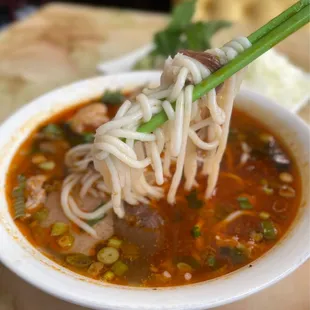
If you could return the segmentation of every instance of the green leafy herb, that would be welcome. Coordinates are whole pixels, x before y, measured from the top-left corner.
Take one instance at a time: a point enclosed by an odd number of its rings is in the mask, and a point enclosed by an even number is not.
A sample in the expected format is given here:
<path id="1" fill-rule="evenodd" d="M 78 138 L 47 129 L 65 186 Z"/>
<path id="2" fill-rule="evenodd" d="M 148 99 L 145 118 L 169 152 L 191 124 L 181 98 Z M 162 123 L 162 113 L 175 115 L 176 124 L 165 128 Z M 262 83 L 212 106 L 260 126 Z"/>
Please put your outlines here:
<path id="1" fill-rule="evenodd" d="M 216 260 L 215 256 L 211 255 L 209 256 L 208 256 L 207 260 L 207 264 L 208 266 L 213 268 L 214 267 L 216 266 Z"/>
<path id="2" fill-rule="evenodd" d="M 59 139 L 63 138 L 63 131 L 59 125 L 55 124 L 49 124 L 43 128 L 41 132 L 48 138 L 53 139 Z"/>
<path id="3" fill-rule="evenodd" d="M 195 238 L 197 238 L 201 236 L 201 234 L 200 227 L 196 225 L 191 229 L 191 235 Z"/>
<path id="4" fill-rule="evenodd" d="M 125 101 L 125 97 L 124 96 L 121 92 L 122 91 L 118 90 L 112 91 L 108 90 L 103 94 L 102 101 L 103 103 L 108 104 L 114 105 L 118 105 L 124 102 Z"/>
<path id="5" fill-rule="evenodd" d="M 14 219 L 17 219 L 24 216 L 25 214 L 25 198 L 24 193 L 26 185 L 26 179 L 24 175 L 18 175 L 17 180 L 18 178 L 18 185 L 13 189 L 12 194 L 14 201 L 13 205 L 14 207 Z"/>
<path id="6" fill-rule="evenodd" d="M 69 123 L 65 122 L 67 123 L 62 123 L 60 126 L 63 131 L 65 139 L 69 142 L 71 146 L 75 146 L 80 144 L 89 143 L 93 142 L 94 136 L 94 134 L 90 132 L 85 132 L 81 134 L 79 134 L 73 131 Z"/>
<path id="7" fill-rule="evenodd" d="M 189 1 L 185 1 L 179 5 L 175 6 L 172 12 L 171 20 L 168 27 L 171 28 L 181 28 L 186 26 L 191 23 L 192 18 L 195 12 L 196 0 L 191 0 Z"/>
<path id="8" fill-rule="evenodd" d="M 195 190 L 193 190 L 190 194 L 186 196 L 187 201 L 188 203 L 188 207 L 194 209 L 199 209 L 203 207 L 203 201 L 199 200 L 197 197 L 197 191 Z"/>
<path id="9" fill-rule="evenodd" d="M 44 207 L 42 208 L 35 213 L 34 212 L 33 217 L 36 221 L 41 222 L 45 220 L 48 217 L 49 211 L 50 210 Z"/>
<path id="10" fill-rule="evenodd" d="M 165 57 L 167 57 L 170 55 L 174 56 L 177 52 L 178 50 L 186 48 L 185 47 L 185 45 L 181 37 L 182 33 L 182 30 L 178 29 L 169 29 L 162 31 L 155 34 L 154 38 L 154 42 L 156 47 L 154 51 L 153 55 L 161 55 Z"/>
<path id="11" fill-rule="evenodd" d="M 230 25 L 230 23 L 223 21 L 211 21 L 209 22 L 199 22 L 189 25 L 184 31 L 186 35 L 186 41 L 185 48 L 196 51 L 203 51 L 212 47 L 210 41 L 213 35 L 219 30 Z"/>
<path id="12" fill-rule="evenodd" d="M 157 68 L 164 63 L 164 59 L 169 56 L 174 56 L 180 49 L 190 49 L 196 51 L 202 51 L 210 48 L 212 36 L 218 31 L 223 28 L 230 26 L 230 22 L 220 20 L 216 21 L 203 22 L 201 21 L 194 23 L 191 21 L 195 11 L 196 0 L 191 0 L 189 1 L 185 1 L 176 6 L 173 10 L 170 23 L 168 24 L 166 28 L 156 33 L 153 38 L 154 48 L 150 53 L 142 59 L 135 65 L 135 69 L 146 69 Z"/>
<path id="13" fill-rule="evenodd" d="M 261 224 L 263 231 L 264 238 L 268 240 L 272 240 L 276 239 L 277 235 L 277 230 L 274 225 L 272 221 L 270 220 L 265 220 L 261 222 Z"/>
<path id="14" fill-rule="evenodd" d="M 238 197 L 237 200 L 239 203 L 240 208 L 243 210 L 248 210 L 253 208 L 252 204 L 249 202 L 248 198 L 244 197 Z"/>

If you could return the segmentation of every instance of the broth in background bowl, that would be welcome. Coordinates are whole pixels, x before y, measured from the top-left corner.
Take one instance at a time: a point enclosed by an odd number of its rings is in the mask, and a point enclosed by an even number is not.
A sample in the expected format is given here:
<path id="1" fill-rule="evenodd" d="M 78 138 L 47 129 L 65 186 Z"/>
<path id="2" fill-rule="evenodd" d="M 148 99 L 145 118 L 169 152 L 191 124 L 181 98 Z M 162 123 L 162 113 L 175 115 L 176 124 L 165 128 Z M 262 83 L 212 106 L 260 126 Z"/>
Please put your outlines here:
<path id="1" fill-rule="evenodd" d="M 273 272 L 267 274 L 261 271 L 271 267 L 272 259 L 278 256 L 281 250 L 287 252 L 290 239 L 294 237 L 289 233 L 284 235 L 286 230 L 293 218 L 299 204 L 301 205 L 295 221 L 289 230 L 302 231 L 306 232 L 304 224 L 305 214 L 301 217 L 303 213 L 308 211 L 303 208 L 306 198 L 303 190 L 308 182 L 305 169 L 301 169 L 302 165 L 306 163 L 305 158 L 308 145 L 302 145 L 298 141 L 309 137 L 309 132 L 306 126 L 294 116 L 292 116 L 278 107 L 271 105 L 261 97 L 249 92 L 243 92 L 237 103 L 239 111 L 235 111 L 229 145 L 235 149 L 235 154 L 231 155 L 228 148 L 222 167 L 222 175 L 219 182 L 217 195 L 211 200 L 210 204 L 217 205 L 218 213 L 215 217 L 211 212 L 202 212 L 202 210 L 216 211 L 215 207 L 192 209 L 190 205 L 205 203 L 196 193 L 180 193 L 181 201 L 181 209 L 188 220 L 183 224 L 184 230 L 180 229 L 184 245 L 174 251 L 168 251 L 174 243 L 168 243 L 175 238 L 176 227 L 181 223 L 172 221 L 163 229 L 168 237 L 160 250 L 163 257 L 175 264 L 175 270 L 165 270 L 172 267 L 167 265 L 163 267 L 161 259 L 154 256 L 148 262 L 148 267 L 154 267 L 152 273 L 148 275 L 149 283 L 143 282 L 143 287 L 154 286 L 177 285 L 201 281 L 227 273 L 250 262 L 252 259 L 244 260 L 245 242 L 241 230 L 247 230 L 248 241 L 256 239 L 258 244 L 264 245 L 262 252 L 258 251 L 253 259 L 273 245 L 275 240 L 285 235 L 271 251 L 267 252 L 262 258 L 252 263 L 253 268 L 244 267 L 235 272 L 211 281 L 203 282 L 182 287 L 159 289 L 155 291 L 150 288 L 126 288 L 108 284 L 97 280 L 87 280 L 87 284 L 67 276 L 72 273 L 61 268 L 42 256 L 20 235 L 11 219 L 8 219 L 8 214 L 6 209 L 5 217 L 21 240 L 14 245 L 24 252 L 20 245 L 24 244 L 28 251 L 34 251 L 35 255 L 27 258 L 40 266 L 42 272 L 46 267 L 34 257 L 39 257 L 49 265 L 59 268 L 64 274 L 57 273 L 55 270 L 47 269 L 51 272 L 57 274 L 53 287 L 44 281 L 45 276 L 41 274 L 39 279 L 29 279 L 29 273 L 24 270 L 16 271 L 38 286 L 70 301 L 90 306 L 97 308 L 126 306 L 133 305 L 144 308 L 169 308 L 182 309 L 194 304 L 193 309 L 213 306 L 239 298 L 259 287 L 269 284 L 289 270 L 288 265 L 273 267 Z M 13 141 L 7 151 L 11 153 L 6 159 L 6 172 L 11 159 L 27 136 L 31 138 L 31 133 L 44 124 L 48 124 L 50 116 L 56 121 L 55 114 L 61 115 L 63 109 L 69 108 L 93 98 L 97 98 L 112 85 L 118 88 L 126 88 L 136 79 L 135 86 L 141 85 L 147 80 L 157 81 L 158 75 L 154 74 L 134 73 L 122 75 L 100 78 L 83 82 L 62 89 L 45 96 L 24 109 L 28 109 L 29 119 L 31 114 L 38 119 L 30 125 L 24 133 L 18 133 L 17 141 Z M 284 183 L 291 187 L 296 192 L 291 198 L 287 212 L 280 222 L 283 221 L 281 225 L 275 220 L 273 207 L 276 199 L 283 203 L 283 198 L 278 193 Z M 12 182 L 6 189 L 8 194 L 15 187 L 17 176 L 23 172 L 26 176 L 40 172 L 32 161 L 28 168 L 23 161 L 27 157 L 14 157 L 19 168 L 9 176 Z M 255 174 L 251 173 L 250 163 L 254 164 L 252 159 L 239 167 L 241 156 L 248 148 L 255 149 L 255 145 L 259 145 L 254 162 L 259 168 Z M 202 260 L 202 254 L 197 256 L 193 251 L 199 249 L 200 238 L 199 234 L 207 237 L 203 241 L 205 248 L 211 248 L 205 258 L 206 265 L 194 268 L 193 257 L 197 261 Z M 251 212 L 255 212 L 254 221 L 245 221 L 240 217 L 235 225 L 225 223 L 225 218 L 231 214 L 239 217 L 239 213 L 245 213 L 246 217 L 250 216 Z M 296 243 L 298 251 L 299 255 L 290 252 L 296 262 L 295 267 L 307 257 L 308 253 L 298 248 L 298 243 Z M 59 291 L 58 277 L 65 277 L 61 283 L 63 288 L 70 283 L 75 289 L 69 294 Z M 160 204 L 156 206 L 161 216 L 166 220 L 171 218 L 166 205 Z M 187 268 L 191 268 L 191 279 L 186 280 L 183 274 L 178 274 L 180 263 Z M 231 245 L 232 239 L 226 238 L 226 234 L 232 231 L 240 233 L 242 238 Z M 161 276 L 166 271 L 176 277 L 166 282 L 155 276 L 155 280 L 151 277 L 157 274 Z M 286 160 L 286 168 L 283 159 L 281 169 L 274 164 L 272 155 L 278 155 Z M 91 290 L 88 296 L 78 296 L 78 292 L 85 286 L 89 287 L 87 291 Z M 128 284 L 128 277 L 113 279 L 118 284 Z M 101 288 L 103 294 L 112 294 L 108 301 L 102 299 L 98 294 Z M 60 236 L 50 236 L 50 227 L 47 228 L 49 241 L 56 242 Z M 245 192 L 243 181 L 249 182 L 251 189 L 249 193 Z M 288 184 L 284 180 L 283 175 L 288 174 L 294 178 Z M 40 106 L 42 110 L 41 119 L 36 114 L 35 108 Z M 264 206 L 257 204 L 254 198 L 261 200 L 263 196 L 265 200 Z M 57 261 L 61 263 L 66 256 L 58 253 Z M 199 227 L 200 217 L 207 223 L 206 227 Z M 126 299 L 120 300 L 117 296 L 117 292 L 122 292 Z M 215 237 L 217 233 L 220 238 L 219 242 L 222 246 L 217 246 Z M 131 261 L 127 262 L 121 257 L 127 268 L 135 268 L 130 266 Z M 30 226 L 32 221 L 26 224 L 30 231 L 27 236 L 32 239 Z M 223 188 L 229 188 L 230 193 L 221 192 L 221 183 Z M 86 267 L 80 274 L 89 276 Z M 282 117 L 288 121 L 289 126 L 284 126 Z M 193 294 L 193 298 L 184 296 L 185 292 Z M 80 95 L 72 94 L 75 89 L 79 89 Z M 114 236 L 118 241 L 127 242 L 118 236 Z M 273 116 L 272 120 L 265 116 L 267 112 Z M 263 157 L 263 160 L 270 159 L 268 164 L 260 162 Z M 301 183 L 299 184 L 298 169 L 301 173 Z M 31 143 L 25 142 L 24 147 L 29 148 Z M 281 142 L 271 146 L 272 140 Z M 8 263 L 9 267 L 19 269 L 19 266 L 13 266 Z M 224 271 L 220 269 L 225 265 L 229 267 Z M 266 152 L 260 152 L 262 147 L 266 147 Z M 276 195 L 271 195 L 271 190 L 276 190 Z M 280 116 L 275 119 L 272 111 Z M 210 290 L 211 295 L 205 293 L 205 289 Z M 97 256 L 95 254 L 91 258 L 94 262 Z M 239 260 L 237 264 L 233 264 L 233 259 Z M 75 279 L 80 279 L 82 276 L 74 275 Z M 54 105 L 57 111 L 50 112 Z M 258 278 L 253 280 L 253 276 L 260 274 Z M 277 183 L 280 188 L 274 187 L 273 183 Z M 266 171 L 270 179 L 265 179 Z M 121 256 L 123 255 L 123 249 L 119 249 Z M 179 261 L 174 260 L 174 256 L 179 257 Z M 278 124 L 282 126 L 272 126 L 272 123 Z M 247 142 L 248 135 L 253 137 Z M 57 161 L 50 157 L 48 161 Z M 157 302 L 148 302 L 149 298 Z M 214 231 L 214 236 L 207 228 Z M 259 121 L 252 120 L 251 115 Z M 191 261 L 185 261 L 189 256 Z M 239 175 L 234 173 L 238 169 Z M 160 263 L 156 267 L 156 260 Z M 222 264 L 216 268 L 215 264 Z M 46 103 L 43 109 L 42 102 Z M 292 133 L 291 128 L 297 131 Z M 102 248 L 108 245 L 103 243 Z M 133 284 L 138 285 L 142 284 L 138 282 Z M 18 112 L 13 118 L 18 117 Z M 8 126 L 10 121 L 3 126 Z M 135 300 L 138 295 L 140 300 Z M 181 199 L 186 195 L 187 199 Z M 221 242 L 227 242 L 224 246 Z M 231 248 L 237 250 L 231 252 Z M 56 257 L 54 251 L 52 256 Z M 222 271 L 216 273 L 217 269 Z M 97 279 L 103 275 L 99 274 Z M 227 289 L 222 291 L 221 287 Z M 225 201 L 225 206 L 221 205 Z M 230 292 L 226 292 L 229 287 Z M 271 136 L 270 131 L 275 137 Z M 258 124 L 262 122 L 263 126 Z"/>

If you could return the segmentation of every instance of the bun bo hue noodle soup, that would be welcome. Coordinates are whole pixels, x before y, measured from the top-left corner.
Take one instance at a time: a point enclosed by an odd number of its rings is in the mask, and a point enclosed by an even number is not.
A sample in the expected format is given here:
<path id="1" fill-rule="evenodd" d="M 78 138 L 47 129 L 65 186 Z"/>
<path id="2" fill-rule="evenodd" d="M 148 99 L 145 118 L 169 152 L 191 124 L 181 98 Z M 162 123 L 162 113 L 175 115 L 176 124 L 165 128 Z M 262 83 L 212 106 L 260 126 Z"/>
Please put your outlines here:
<path id="1" fill-rule="evenodd" d="M 82 275 L 103 281 L 117 284 L 152 287 L 182 285 L 206 280 L 221 276 L 248 264 L 266 252 L 284 235 L 295 216 L 300 201 L 300 184 L 295 164 L 281 141 L 256 121 L 242 112 L 232 108 L 234 97 L 240 85 L 240 74 L 232 78 L 197 101 L 192 100 L 193 86 L 233 58 L 249 46 L 245 38 L 238 38 L 225 47 L 201 53 L 184 51 L 167 60 L 159 88 L 155 89 L 117 90 L 105 91 L 101 98 L 85 103 L 54 116 L 35 130 L 20 148 L 12 162 L 7 179 L 7 197 L 10 202 L 12 216 L 23 234 L 35 247 L 60 264 Z M 163 109 L 169 120 L 150 133 L 144 133 L 140 126 Z M 170 104 L 176 100 L 175 111 Z"/>

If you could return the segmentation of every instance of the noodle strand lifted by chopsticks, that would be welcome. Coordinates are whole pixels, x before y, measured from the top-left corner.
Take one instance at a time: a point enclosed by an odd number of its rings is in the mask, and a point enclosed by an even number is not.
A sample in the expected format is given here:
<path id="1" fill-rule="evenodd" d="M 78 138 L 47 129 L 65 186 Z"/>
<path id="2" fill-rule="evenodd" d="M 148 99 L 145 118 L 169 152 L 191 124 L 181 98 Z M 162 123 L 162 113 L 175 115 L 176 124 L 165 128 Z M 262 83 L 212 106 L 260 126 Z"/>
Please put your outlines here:
<path id="1" fill-rule="evenodd" d="M 82 219 L 93 218 L 94 214 L 103 215 L 111 206 L 118 217 L 124 217 L 123 201 L 133 205 L 152 199 L 159 199 L 163 197 L 163 190 L 160 186 L 166 181 L 171 181 L 166 200 L 171 204 L 175 203 L 175 197 L 184 173 L 186 190 L 190 190 L 197 184 L 195 180 L 199 165 L 203 163 L 202 172 L 209 177 L 206 192 L 206 199 L 213 195 L 218 177 L 220 164 L 226 146 L 233 103 L 235 95 L 239 87 L 239 79 L 235 76 L 226 81 L 222 87 L 217 90 L 213 89 L 205 96 L 195 102 L 192 101 L 193 86 L 209 76 L 212 72 L 232 59 L 251 45 L 246 38 L 240 37 L 220 48 L 209 50 L 204 53 L 186 51 L 166 60 L 159 87 L 154 89 L 146 89 L 136 97 L 135 101 L 126 100 L 120 108 L 113 119 L 97 128 L 94 143 L 75 147 L 68 152 L 66 158 L 66 163 L 72 173 L 63 184 L 62 193 L 62 207 L 67 217 L 91 235 L 95 236 L 94 229 L 86 224 Z M 79 208 L 71 194 L 74 186 L 80 186 L 80 196 L 84 197 L 87 193 L 104 197 L 108 199 L 101 211 L 97 210 L 86 215 Z M 143 123 L 149 121 L 153 115 L 163 110 L 167 113 L 168 120 L 163 126 L 152 133 L 145 133 L 137 132 L 137 128 Z M 88 166 L 92 161 L 94 165 L 95 171 Z M 175 101 L 176 101 L 175 111 L 170 103 Z M 174 174 L 169 169 L 175 164 Z"/>

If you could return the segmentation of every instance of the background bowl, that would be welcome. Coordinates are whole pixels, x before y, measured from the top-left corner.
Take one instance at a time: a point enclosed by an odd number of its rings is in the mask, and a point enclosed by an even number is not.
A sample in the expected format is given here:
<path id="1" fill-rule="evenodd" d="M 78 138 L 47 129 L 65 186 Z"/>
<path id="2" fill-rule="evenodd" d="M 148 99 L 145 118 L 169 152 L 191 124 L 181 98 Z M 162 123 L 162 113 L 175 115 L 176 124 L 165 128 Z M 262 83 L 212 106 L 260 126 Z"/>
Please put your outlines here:
<path id="1" fill-rule="evenodd" d="M 282 137 L 283 141 L 291 151 L 300 171 L 302 182 L 302 197 L 301 206 L 294 222 L 285 236 L 269 251 L 258 259 L 251 263 L 252 268 L 244 267 L 236 271 L 213 280 L 185 286 L 166 288 L 139 288 L 119 286 L 92 280 L 74 273 L 58 265 L 46 257 L 33 247 L 21 234 L 10 216 L 5 196 L 5 178 L 11 159 L 20 145 L 31 132 L 42 122 L 63 109 L 100 96 L 105 89 L 118 88 L 129 88 L 150 82 L 156 84 L 159 80 L 159 72 L 135 72 L 96 78 L 80 82 L 61 88 L 41 97 L 25 106 L 8 119 L 0 128 L 0 258 L 5 265 L 28 282 L 53 295 L 71 302 L 96 309 L 205 309 L 225 304 L 247 296 L 264 288 L 276 282 L 291 272 L 304 262 L 309 256 L 309 237 L 310 233 L 309 218 L 310 214 L 309 181 L 309 148 L 310 134 L 307 125 L 296 116 L 258 94 L 245 90 L 240 93 L 237 103 L 238 107 L 256 118 L 278 136 Z"/>

